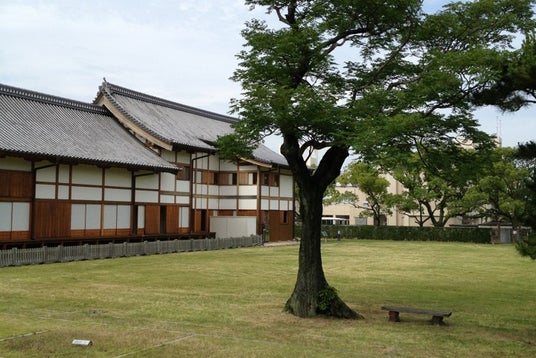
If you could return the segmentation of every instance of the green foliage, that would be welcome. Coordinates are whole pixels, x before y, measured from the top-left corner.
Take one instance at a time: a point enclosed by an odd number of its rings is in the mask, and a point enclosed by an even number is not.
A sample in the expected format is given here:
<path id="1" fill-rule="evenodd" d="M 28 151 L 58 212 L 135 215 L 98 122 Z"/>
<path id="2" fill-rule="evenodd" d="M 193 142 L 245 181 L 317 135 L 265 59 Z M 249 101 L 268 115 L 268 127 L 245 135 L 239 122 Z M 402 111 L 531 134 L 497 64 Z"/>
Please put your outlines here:
<path id="1" fill-rule="evenodd" d="M 516 243 L 516 248 L 521 255 L 523 256 L 527 256 L 534 260 L 536 260 L 536 235 L 532 236 L 530 236 L 526 239 L 522 239 Z"/>
<path id="2" fill-rule="evenodd" d="M 365 215 L 372 216 L 376 225 L 380 225 L 381 215 L 388 215 L 392 213 L 391 209 L 393 205 L 393 196 L 387 191 L 390 184 L 388 180 L 380 175 L 380 173 L 373 165 L 363 162 L 352 162 L 347 166 L 345 170 L 337 179 L 337 183 L 342 185 L 339 189 L 335 188 L 329 191 L 330 197 L 326 202 L 335 204 L 340 203 L 345 203 L 364 210 Z M 358 197 L 354 192 L 343 189 L 349 185 L 358 189 L 366 195 L 365 199 L 368 205 L 361 205 Z"/>
<path id="3" fill-rule="evenodd" d="M 526 203 L 527 207 L 527 213 L 536 213 L 536 142 L 532 141 L 531 142 L 520 144 L 515 155 L 520 166 L 527 169 L 529 172 L 529 176 L 526 183 L 527 191 L 527 199 Z M 525 217 L 524 224 L 530 226 L 534 229 L 536 229 L 536 215 L 530 215 L 530 214 Z"/>
<path id="4" fill-rule="evenodd" d="M 318 295 L 318 299 L 317 308 L 318 312 L 324 314 L 328 312 L 329 312 L 331 306 L 334 300 L 335 301 L 338 297 L 338 293 L 336 289 L 335 288 L 328 285 L 323 289 L 319 291 Z"/>
<path id="5" fill-rule="evenodd" d="M 340 229 L 342 238 L 351 239 L 388 240 L 403 241 L 425 241 L 458 242 L 491 243 L 491 238 L 492 230 L 487 228 L 478 228 L 470 227 L 466 228 L 442 227 L 418 227 L 396 226 L 354 226 L 350 225 L 346 226 L 327 225 L 322 227 L 322 231 L 325 237 L 337 238 L 337 233 Z M 301 230 L 301 225 L 296 225 L 295 232 L 299 237 Z"/>
<path id="6" fill-rule="evenodd" d="M 506 220 L 516 226 L 523 222 L 524 218 L 532 213 L 527 211 L 527 198 L 529 194 L 527 187 L 527 181 L 529 177 L 529 173 L 528 169 L 518 166 L 514 160 L 515 150 L 510 148 L 497 148 L 488 167 L 474 187 L 471 187 L 467 192 L 464 198 L 465 205 L 476 207 L 478 212 L 483 216 L 492 218 L 494 220 Z"/>
<path id="7" fill-rule="evenodd" d="M 239 141 L 238 145 L 220 142 L 235 149 L 252 148 L 268 135 L 277 134 L 283 138 L 281 153 L 285 156 L 299 188 L 301 217 L 308 230 L 301 244 L 307 246 L 300 258 L 300 270 L 311 270 L 310 265 L 322 265 L 311 257 L 319 254 L 318 235 L 323 194 L 327 187 L 335 180 L 351 151 L 362 156 L 388 156 L 394 153 L 415 151 L 416 146 L 437 148 L 439 143 L 451 143 L 461 136 L 478 145 L 487 139 L 472 116 L 472 95 L 497 75 L 496 70 L 488 62 L 507 51 L 518 30 L 533 27 L 531 0 L 486 0 L 453 3 L 437 14 L 424 14 L 421 0 L 384 1 L 338 0 L 290 0 L 284 1 L 246 0 L 248 6 L 262 6 L 280 22 L 273 26 L 255 19 L 247 23 L 242 35 L 245 40 L 244 50 L 238 54 L 239 66 L 232 78 L 242 86 L 241 98 L 233 101 L 233 112 L 242 119 L 234 125 L 235 134 L 230 139 Z M 302 155 L 312 149 L 327 149 L 315 171 L 309 171 Z"/>
<path id="8" fill-rule="evenodd" d="M 533 29 L 529 29 L 525 37 L 522 47 L 518 50 L 511 53 L 502 58 L 496 58 L 494 64 L 499 74 L 498 79 L 488 87 L 479 92 L 474 95 L 474 102 L 477 104 L 484 104 L 495 105 L 504 110 L 511 111 L 516 111 L 524 106 L 535 103 L 536 97 L 535 95 L 536 85 L 534 81 L 536 74 L 536 36 Z"/>

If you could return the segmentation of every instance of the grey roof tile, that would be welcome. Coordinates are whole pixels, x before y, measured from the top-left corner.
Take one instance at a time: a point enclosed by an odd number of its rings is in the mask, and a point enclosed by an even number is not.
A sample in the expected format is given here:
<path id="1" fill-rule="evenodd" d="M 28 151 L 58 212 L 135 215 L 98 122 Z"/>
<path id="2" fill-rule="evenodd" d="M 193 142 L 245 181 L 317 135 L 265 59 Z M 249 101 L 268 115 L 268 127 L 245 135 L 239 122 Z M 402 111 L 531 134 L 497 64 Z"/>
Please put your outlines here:
<path id="1" fill-rule="evenodd" d="M 29 157 L 40 160 L 44 159 L 59 162 L 74 162 L 152 170 L 176 172 L 177 168 L 148 149 L 121 126 L 116 121 L 106 109 L 90 104 L 53 96 L 0 84 L 0 152 L 11 155 Z"/>
<path id="2" fill-rule="evenodd" d="M 232 132 L 231 124 L 237 122 L 237 118 L 199 109 L 145 94 L 112 84 L 105 81 L 100 87 L 99 95 L 104 96 L 122 113 L 131 121 L 151 135 L 171 145 L 203 151 L 213 152 L 216 148 L 211 143 L 215 142 L 218 137 Z M 284 166 L 288 166 L 286 158 L 261 144 L 254 152 L 254 159 L 267 163 Z"/>

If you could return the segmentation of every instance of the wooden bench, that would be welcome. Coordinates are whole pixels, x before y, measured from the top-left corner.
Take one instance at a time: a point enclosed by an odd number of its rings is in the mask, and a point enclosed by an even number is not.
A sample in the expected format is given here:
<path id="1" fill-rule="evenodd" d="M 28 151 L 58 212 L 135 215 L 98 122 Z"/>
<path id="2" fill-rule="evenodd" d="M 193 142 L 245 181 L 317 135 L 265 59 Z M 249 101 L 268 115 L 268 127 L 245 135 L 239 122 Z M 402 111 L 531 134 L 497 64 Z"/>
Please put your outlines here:
<path id="1" fill-rule="evenodd" d="M 445 325 L 443 318 L 451 316 L 452 312 L 448 311 L 434 310 L 414 308 L 409 307 L 389 306 L 381 306 L 382 310 L 389 311 L 389 321 L 394 322 L 400 322 L 399 314 L 402 312 L 404 313 L 423 314 L 432 316 L 431 324 Z"/>

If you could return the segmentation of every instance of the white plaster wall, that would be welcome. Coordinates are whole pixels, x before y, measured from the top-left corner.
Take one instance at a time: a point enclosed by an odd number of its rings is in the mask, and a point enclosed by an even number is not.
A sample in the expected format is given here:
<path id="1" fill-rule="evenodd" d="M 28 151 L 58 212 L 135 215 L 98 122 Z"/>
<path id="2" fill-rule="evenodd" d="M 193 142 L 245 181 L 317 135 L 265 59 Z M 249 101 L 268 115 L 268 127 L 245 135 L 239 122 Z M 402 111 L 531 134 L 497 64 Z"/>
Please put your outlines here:
<path id="1" fill-rule="evenodd" d="M 41 184 L 36 184 L 35 189 L 35 197 L 38 199 L 55 199 L 55 185 Z"/>
<path id="2" fill-rule="evenodd" d="M 257 186 L 251 185 L 240 185 L 239 188 L 239 196 L 256 196 L 257 194 Z"/>
<path id="3" fill-rule="evenodd" d="M 58 199 L 63 200 L 69 200 L 69 186 L 65 185 L 59 185 L 58 188 Z"/>
<path id="4" fill-rule="evenodd" d="M 170 173 L 161 173 L 160 176 L 160 190 L 165 191 L 175 191 L 175 175 Z"/>
<path id="5" fill-rule="evenodd" d="M 53 167 L 49 167 L 36 170 L 36 181 L 43 182 L 48 182 L 55 183 L 56 181 L 56 166 L 51 166 Z"/>
<path id="6" fill-rule="evenodd" d="M 189 193 L 190 191 L 190 181 L 178 180 L 176 182 L 176 191 L 180 192 Z"/>
<path id="7" fill-rule="evenodd" d="M 217 210 L 219 209 L 219 200 L 215 198 L 210 198 L 208 201 L 208 209 Z"/>
<path id="8" fill-rule="evenodd" d="M 27 171 L 31 171 L 31 162 L 27 161 L 23 159 L 10 157 L 6 157 L 4 158 L 0 158 L 0 169 L 8 170 Z"/>
<path id="9" fill-rule="evenodd" d="M 220 161 L 218 157 L 216 156 L 211 156 L 210 159 L 209 164 L 209 168 L 210 170 L 219 171 L 220 169 L 220 164 L 219 166 Z"/>
<path id="10" fill-rule="evenodd" d="M 195 208 L 198 209 L 207 209 L 207 200 L 204 198 L 196 198 L 195 201 Z"/>
<path id="11" fill-rule="evenodd" d="M 240 216 L 211 216 L 210 219 L 210 225 L 211 231 L 216 232 L 216 238 L 220 238 L 241 237 L 248 236 L 256 234 L 256 217 Z"/>
<path id="12" fill-rule="evenodd" d="M 172 195 L 160 195 L 160 203 L 162 203 L 173 204 L 174 202 L 175 197 Z"/>
<path id="13" fill-rule="evenodd" d="M 156 191 L 140 190 L 136 190 L 135 193 L 135 201 L 138 202 L 158 203 L 158 192 Z"/>
<path id="14" fill-rule="evenodd" d="M 112 168 L 105 171 L 105 186 L 109 186 L 122 187 L 130 188 L 132 183 L 131 178 L 131 173 L 127 170 L 116 168 Z"/>
<path id="15" fill-rule="evenodd" d="M 240 199 L 239 202 L 239 210 L 256 210 L 257 206 L 257 203 L 256 199 Z"/>
<path id="16" fill-rule="evenodd" d="M 204 184 L 196 184 L 195 187 L 194 193 L 198 195 L 207 195 L 208 193 L 208 186 Z"/>
<path id="17" fill-rule="evenodd" d="M 190 153 L 182 151 L 181 152 L 177 152 L 177 162 L 185 164 L 190 164 Z"/>
<path id="18" fill-rule="evenodd" d="M 71 200 L 75 200 L 99 201 L 102 200 L 102 190 L 101 188 L 89 187 L 79 187 L 73 186 L 71 189 Z"/>
<path id="19" fill-rule="evenodd" d="M 127 202 L 131 201 L 131 191 L 128 189 L 123 189 L 105 188 L 104 191 L 104 200 L 107 201 L 116 201 Z"/>
<path id="20" fill-rule="evenodd" d="M 197 169 L 208 169 L 208 157 L 205 157 L 206 154 L 204 153 L 197 153 L 192 156 L 193 160 L 193 166 Z"/>
<path id="21" fill-rule="evenodd" d="M 220 170 L 223 171 L 236 171 L 237 167 L 235 163 L 233 163 L 226 161 L 220 161 Z"/>
<path id="22" fill-rule="evenodd" d="M 236 205 L 236 200 L 232 199 L 220 199 L 219 202 L 219 209 L 222 210 L 237 210 Z"/>
<path id="23" fill-rule="evenodd" d="M 236 196 L 237 194 L 237 190 L 236 186 L 232 185 L 224 185 L 226 186 L 221 186 L 219 187 L 219 191 L 220 195 L 225 196 Z"/>
<path id="24" fill-rule="evenodd" d="M 293 184 L 292 177 L 283 175 L 280 175 L 280 193 L 282 197 L 292 198 L 293 194 Z"/>
<path id="25" fill-rule="evenodd" d="M 92 166 L 82 165 L 72 166 L 72 184 L 102 185 L 102 169 Z"/>
<path id="26" fill-rule="evenodd" d="M 145 175 L 137 177 L 136 178 L 136 188 L 139 189 L 158 189 L 159 179 L 159 175 L 157 174 L 154 174 L 150 175 Z"/>
<path id="27" fill-rule="evenodd" d="M 166 160 L 170 162 L 175 162 L 175 152 L 166 150 L 167 149 L 163 149 L 161 152 L 161 157 Z"/>
<path id="28" fill-rule="evenodd" d="M 208 188 L 208 194 L 211 195 L 219 195 L 219 186 L 215 185 L 209 185 Z"/>
<path id="29" fill-rule="evenodd" d="M 58 181 L 60 183 L 69 183 L 70 174 L 69 167 L 70 166 L 65 165 L 61 165 L 59 166 Z"/>
<path id="30" fill-rule="evenodd" d="M 178 204 L 183 204 L 188 205 L 190 201 L 189 200 L 189 196 L 175 196 L 175 202 Z"/>

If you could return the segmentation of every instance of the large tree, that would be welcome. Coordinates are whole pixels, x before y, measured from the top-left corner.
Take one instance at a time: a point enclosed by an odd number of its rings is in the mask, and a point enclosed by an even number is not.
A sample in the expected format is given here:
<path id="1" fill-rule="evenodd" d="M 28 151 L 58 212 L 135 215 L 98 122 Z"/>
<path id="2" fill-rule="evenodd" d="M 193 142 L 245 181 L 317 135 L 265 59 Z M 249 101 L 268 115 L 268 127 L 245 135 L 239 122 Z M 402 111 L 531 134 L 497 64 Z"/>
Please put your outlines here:
<path id="1" fill-rule="evenodd" d="M 233 101 L 233 111 L 243 119 L 236 124 L 234 134 L 220 139 L 220 154 L 226 157 L 246 156 L 266 136 L 277 133 L 282 139 L 281 152 L 287 160 L 298 187 L 303 228 L 299 252 L 299 266 L 295 287 L 285 306 L 288 311 L 303 318 L 323 313 L 338 317 L 357 318 L 361 316 L 345 304 L 328 282 L 324 273 L 321 255 L 321 222 L 323 193 L 338 175 L 344 162 L 351 152 L 362 153 L 388 152 L 393 149 L 411 151 L 417 141 L 424 143 L 438 141 L 449 142 L 460 134 L 477 142 L 477 123 L 471 116 L 468 96 L 494 75 L 486 63 L 508 46 L 512 39 L 511 34 L 526 26 L 532 16 L 530 0 L 484 0 L 468 3 L 454 3 L 435 15 L 423 14 L 419 0 L 335 0 L 331 1 L 317 0 L 246 0 L 248 6 L 262 6 L 277 20 L 268 22 L 255 19 L 247 23 L 242 33 L 246 42 L 244 50 L 238 54 L 240 63 L 232 78 L 243 86 L 242 97 Z M 326 149 L 316 169 L 308 169 L 303 155 L 312 149 Z"/>

